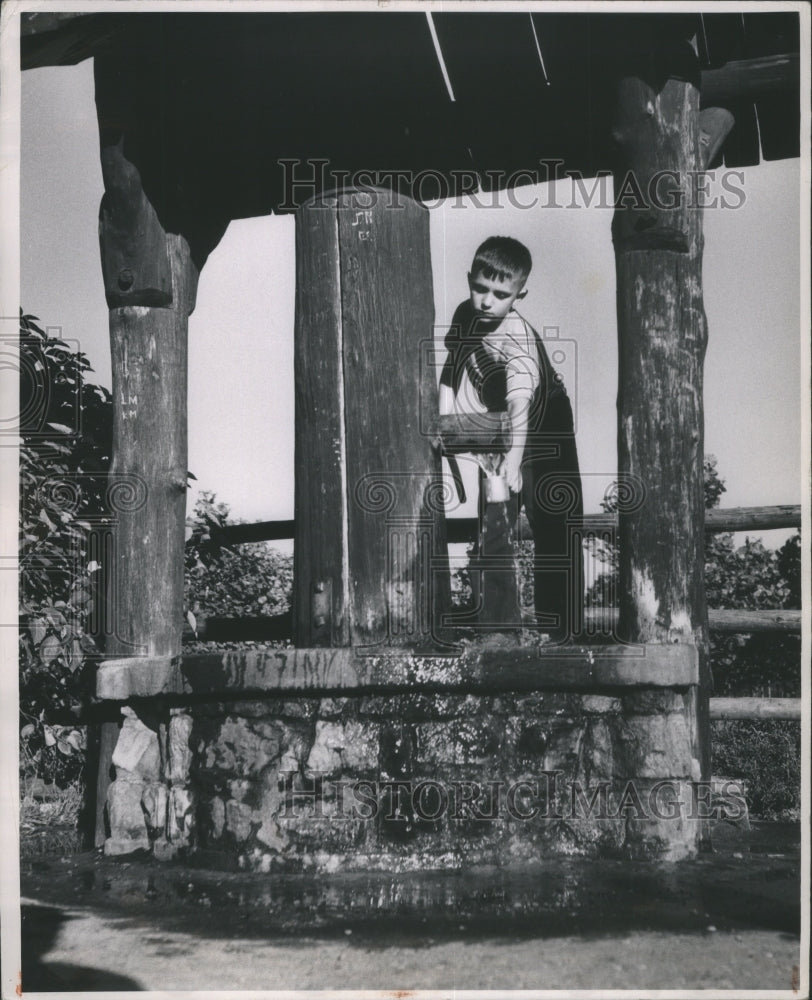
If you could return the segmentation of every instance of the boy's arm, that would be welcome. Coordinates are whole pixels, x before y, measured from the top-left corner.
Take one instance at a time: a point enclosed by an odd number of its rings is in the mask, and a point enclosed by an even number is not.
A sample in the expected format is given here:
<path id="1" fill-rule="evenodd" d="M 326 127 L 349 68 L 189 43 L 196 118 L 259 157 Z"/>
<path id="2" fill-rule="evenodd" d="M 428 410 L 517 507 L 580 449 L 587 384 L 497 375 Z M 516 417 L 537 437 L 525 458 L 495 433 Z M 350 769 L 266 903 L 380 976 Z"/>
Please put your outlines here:
<path id="1" fill-rule="evenodd" d="M 540 380 L 537 352 L 526 323 L 519 317 L 521 325 L 515 323 L 508 327 L 509 335 L 505 338 L 504 347 L 506 362 L 507 390 L 506 405 L 510 421 L 511 442 L 503 463 L 502 470 L 512 491 L 518 493 L 522 487 L 521 465 L 527 440 L 529 418 L 533 397 Z"/>
<path id="2" fill-rule="evenodd" d="M 532 397 L 512 393 L 507 400 L 507 408 L 510 421 L 510 431 L 511 435 L 510 446 L 505 456 L 501 471 L 506 477 L 509 488 L 515 493 L 520 493 L 522 486 L 521 464 L 527 439 L 528 425 L 528 416 Z"/>

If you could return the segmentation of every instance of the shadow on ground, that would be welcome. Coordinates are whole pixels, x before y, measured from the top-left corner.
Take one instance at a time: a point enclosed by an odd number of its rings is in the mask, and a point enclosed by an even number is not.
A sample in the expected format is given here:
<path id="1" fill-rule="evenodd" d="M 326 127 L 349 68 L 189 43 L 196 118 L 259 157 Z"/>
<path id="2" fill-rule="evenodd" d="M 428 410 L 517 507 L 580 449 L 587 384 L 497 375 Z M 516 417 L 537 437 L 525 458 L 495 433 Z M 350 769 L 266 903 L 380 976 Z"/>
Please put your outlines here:
<path id="1" fill-rule="evenodd" d="M 23 943 L 22 978 L 22 992 L 114 991 L 137 991 L 143 988 L 133 979 L 106 970 L 61 962 L 48 962 L 43 959 L 52 949 L 64 924 L 72 918 L 61 909 L 49 906 L 22 904 L 21 911 Z"/>

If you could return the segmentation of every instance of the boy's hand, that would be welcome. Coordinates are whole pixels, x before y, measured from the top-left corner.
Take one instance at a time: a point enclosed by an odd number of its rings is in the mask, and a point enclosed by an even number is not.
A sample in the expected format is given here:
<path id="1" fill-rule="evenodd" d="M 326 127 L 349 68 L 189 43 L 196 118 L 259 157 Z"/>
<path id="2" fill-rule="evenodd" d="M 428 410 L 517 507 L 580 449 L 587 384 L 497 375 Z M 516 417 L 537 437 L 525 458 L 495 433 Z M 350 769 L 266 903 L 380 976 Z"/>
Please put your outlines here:
<path id="1" fill-rule="evenodd" d="M 522 490 L 521 453 L 517 454 L 511 451 L 506 454 L 501 470 L 501 474 L 505 476 L 510 490 L 515 493 L 519 493 Z"/>

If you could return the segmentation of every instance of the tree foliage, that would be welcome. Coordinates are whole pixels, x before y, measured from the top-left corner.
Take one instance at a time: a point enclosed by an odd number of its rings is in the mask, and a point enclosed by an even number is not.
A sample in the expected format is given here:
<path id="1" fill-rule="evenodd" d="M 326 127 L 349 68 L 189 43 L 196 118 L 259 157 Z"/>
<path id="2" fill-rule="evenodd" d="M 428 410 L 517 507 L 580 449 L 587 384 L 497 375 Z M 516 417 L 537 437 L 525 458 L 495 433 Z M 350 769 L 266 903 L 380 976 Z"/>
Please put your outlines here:
<path id="1" fill-rule="evenodd" d="M 92 528 L 107 521 L 105 501 L 111 445 L 112 407 L 109 391 L 85 380 L 92 368 L 86 356 L 39 326 L 37 317 L 20 314 L 20 629 L 19 633 L 21 732 L 24 753 L 41 776 L 65 785 L 77 778 L 83 766 L 84 733 L 78 718 L 89 695 L 96 645 L 87 628 L 98 593 L 101 565 L 90 558 L 89 544 Z"/>
<path id="2" fill-rule="evenodd" d="M 798 820 L 800 807 L 801 741 L 801 726 L 797 720 L 732 720 L 713 722 L 713 760 L 714 774 L 745 778 L 750 812 L 764 819 Z"/>
<path id="3" fill-rule="evenodd" d="M 746 538 L 744 544 L 736 545 L 732 533 L 708 534 L 705 543 L 705 587 L 708 606 L 715 609 L 765 610 L 800 607 L 800 535 L 799 531 L 778 550 L 766 548 L 760 539 Z M 800 636 L 769 633 L 732 635 L 711 634 L 711 663 L 714 680 L 714 695 L 793 697 L 800 695 Z M 715 458 L 706 459 L 705 494 L 707 506 L 716 506 L 724 486 L 717 475 Z"/>

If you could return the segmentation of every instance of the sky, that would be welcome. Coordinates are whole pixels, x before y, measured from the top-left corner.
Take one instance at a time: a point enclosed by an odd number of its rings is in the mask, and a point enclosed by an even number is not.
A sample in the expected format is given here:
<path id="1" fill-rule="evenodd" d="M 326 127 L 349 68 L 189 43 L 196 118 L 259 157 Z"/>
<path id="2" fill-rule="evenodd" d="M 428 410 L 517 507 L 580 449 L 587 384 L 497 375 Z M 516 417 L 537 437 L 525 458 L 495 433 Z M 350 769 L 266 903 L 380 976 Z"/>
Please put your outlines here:
<path id="1" fill-rule="evenodd" d="M 714 454 L 727 488 L 722 507 L 801 503 L 800 224 L 799 202 L 800 160 L 786 160 L 747 169 L 738 183 L 745 200 L 739 208 L 705 210 L 704 293 L 710 333 L 705 369 L 706 454 Z M 233 222 L 204 268 L 189 331 L 189 466 L 200 489 L 210 490 L 230 506 L 232 519 L 269 520 L 293 518 L 293 401 L 294 217 L 268 217 Z M 515 201 L 538 203 L 532 208 L 511 205 L 503 193 L 497 207 L 477 207 L 463 200 L 430 207 L 436 325 L 441 328 L 467 293 L 466 276 L 473 250 L 487 235 L 511 235 L 528 244 L 535 262 L 521 311 L 537 329 L 552 336 L 574 407 L 587 513 L 596 511 L 615 470 L 617 365 L 614 260 L 610 233 L 611 209 L 573 204 L 570 181 L 520 190 Z M 29 70 L 22 75 L 21 306 L 89 355 L 98 382 L 110 387 L 108 325 L 98 248 L 98 208 L 103 189 L 99 164 L 91 60 L 75 66 Z M 780 544 L 790 532 L 768 532 L 764 543 Z M 470 503 L 456 514 L 474 514 Z"/>

